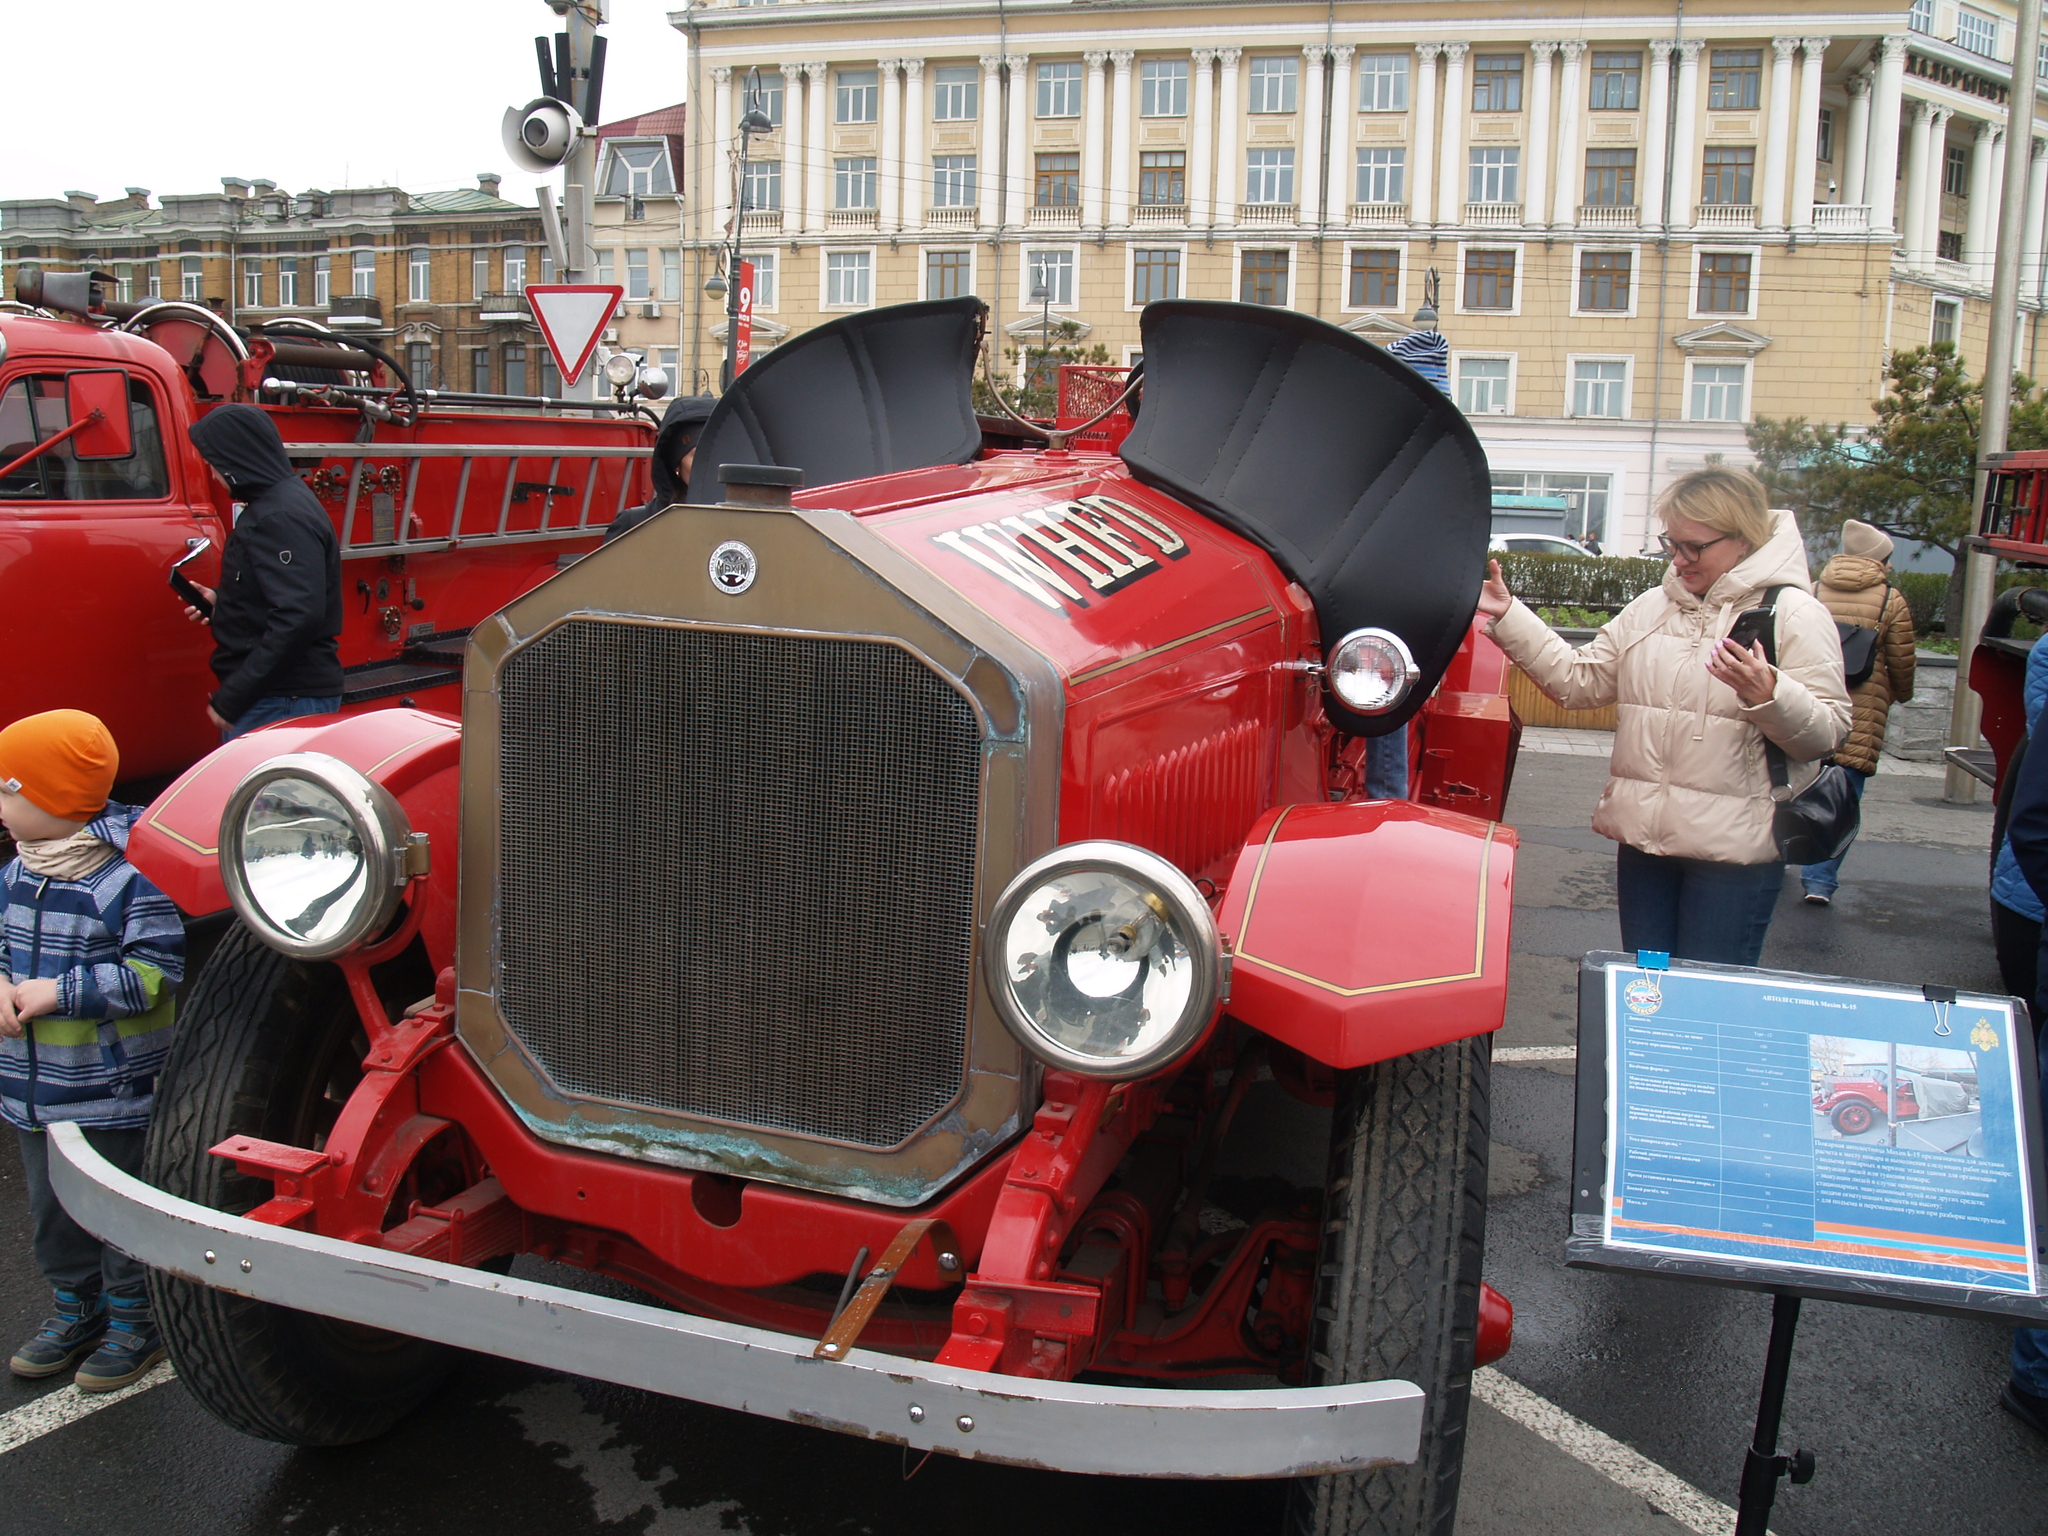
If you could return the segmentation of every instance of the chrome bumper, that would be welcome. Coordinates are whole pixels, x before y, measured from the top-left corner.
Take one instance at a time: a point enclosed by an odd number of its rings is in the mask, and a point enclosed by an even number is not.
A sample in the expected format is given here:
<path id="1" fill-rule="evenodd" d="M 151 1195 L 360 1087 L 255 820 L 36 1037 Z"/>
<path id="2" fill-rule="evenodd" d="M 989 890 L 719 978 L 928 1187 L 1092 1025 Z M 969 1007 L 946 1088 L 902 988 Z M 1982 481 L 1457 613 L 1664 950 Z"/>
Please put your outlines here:
<path id="1" fill-rule="evenodd" d="M 156 1268 L 236 1294 L 694 1401 L 966 1458 L 1079 1473 L 1219 1479 L 1353 1472 L 1416 1459 L 1425 1394 L 1403 1380 L 1278 1390 L 1129 1389 L 998 1376 L 857 1350 L 842 1362 L 814 1359 L 809 1340 L 376 1250 L 223 1214 L 154 1189 L 108 1164 L 71 1124 L 51 1127 L 51 1180 L 65 1207 L 85 1228 Z"/>

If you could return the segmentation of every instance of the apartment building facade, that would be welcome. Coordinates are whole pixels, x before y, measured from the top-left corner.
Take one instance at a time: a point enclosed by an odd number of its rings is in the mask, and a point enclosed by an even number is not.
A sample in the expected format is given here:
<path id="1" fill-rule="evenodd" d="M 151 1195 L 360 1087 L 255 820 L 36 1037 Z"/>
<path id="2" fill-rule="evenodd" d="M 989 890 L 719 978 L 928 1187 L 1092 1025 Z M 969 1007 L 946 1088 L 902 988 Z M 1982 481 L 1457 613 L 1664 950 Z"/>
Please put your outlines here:
<path id="1" fill-rule="evenodd" d="M 706 261 L 738 223 L 757 276 L 757 348 L 852 308 L 970 292 L 985 298 L 1013 374 L 1053 325 L 1123 362 L 1138 355 L 1143 305 L 1181 295 L 1287 305 L 1384 342 L 1413 327 L 1434 273 L 1455 394 L 1481 431 L 1501 489 L 1568 496 L 1576 528 L 1630 551 L 1645 543 L 1649 503 L 1668 478 L 1716 457 L 1745 461 L 1744 423 L 1762 413 L 1867 423 L 1890 350 L 1950 338 L 1981 365 L 2010 81 L 2011 10 L 1928 0 L 1910 12 L 1793 6 L 1647 14 L 1616 0 L 1559 24 L 1480 0 L 1429 6 L 1141 3 L 1104 6 L 819 0 L 790 4 L 720 3 L 675 14 L 692 41 L 692 99 L 708 106 L 692 170 L 691 233 Z M 2031 137 L 2023 367 L 2043 305 L 2042 206 L 2048 171 L 2039 127 Z M 701 303 L 689 327 L 689 358 L 715 361 L 714 315 Z M 751 104 L 770 119 L 740 170 L 735 126 Z"/>

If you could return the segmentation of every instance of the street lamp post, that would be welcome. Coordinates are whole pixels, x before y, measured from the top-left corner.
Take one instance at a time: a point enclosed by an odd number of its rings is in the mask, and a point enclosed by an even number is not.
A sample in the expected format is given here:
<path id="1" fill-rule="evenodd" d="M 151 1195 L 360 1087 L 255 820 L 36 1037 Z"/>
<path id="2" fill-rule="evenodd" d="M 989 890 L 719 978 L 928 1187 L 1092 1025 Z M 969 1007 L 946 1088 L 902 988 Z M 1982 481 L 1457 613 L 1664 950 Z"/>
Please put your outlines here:
<path id="1" fill-rule="evenodd" d="M 1042 302 L 1041 343 L 1041 361 L 1050 356 L 1050 289 L 1042 263 L 1033 283 L 1030 298 Z M 1027 390 L 1032 387 L 1032 372 L 1027 369 Z"/>
<path id="2" fill-rule="evenodd" d="M 728 326 L 721 389 L 729 388 L 736 376 L 744 223 L 749 204 L 750 180 L 748 173 L 751 136 L 771 132 L 774 126 L 760 106 L 761 85 L 758 68 L 750 71 L 746 91 L 747 108 L 739 123 L 738 189 L 725 277 L 715 274 L 704 284 L 707 295 L 725 295 Z"/>

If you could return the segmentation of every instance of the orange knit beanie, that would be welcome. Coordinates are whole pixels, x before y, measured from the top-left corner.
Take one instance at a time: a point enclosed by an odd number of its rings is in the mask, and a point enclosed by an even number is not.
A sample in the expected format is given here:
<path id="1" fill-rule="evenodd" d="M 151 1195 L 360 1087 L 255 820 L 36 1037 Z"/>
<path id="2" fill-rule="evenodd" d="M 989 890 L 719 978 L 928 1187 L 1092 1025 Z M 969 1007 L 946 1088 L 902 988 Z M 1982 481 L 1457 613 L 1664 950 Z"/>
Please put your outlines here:
<path id="1" fill-rule="evenodd" d="M 0 788 L 18 792 L 46 813 L 67 821 L 89 822 L 105 808 L 118 770 L 119 751 L 108 729 L 95 715 L 65 708 L 25 717 L 0 730 Z"/>

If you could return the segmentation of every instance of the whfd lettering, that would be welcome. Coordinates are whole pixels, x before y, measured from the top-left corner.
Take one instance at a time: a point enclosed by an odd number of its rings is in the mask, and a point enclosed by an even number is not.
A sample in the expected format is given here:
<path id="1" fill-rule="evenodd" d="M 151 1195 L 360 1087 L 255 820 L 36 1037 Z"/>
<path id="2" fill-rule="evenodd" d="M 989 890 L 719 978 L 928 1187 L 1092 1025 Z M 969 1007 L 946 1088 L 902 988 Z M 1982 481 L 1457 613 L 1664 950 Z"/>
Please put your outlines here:
<path id="1" fill-rule="evenodd" d="M 933 535 L 932 541 L 969 559 L 1053 611 L 1063 611 L 1062 599 L 1078 608 L 1088 607 L 1087 592 L 1108 595 L 1160 569 L 1160 560 L 1178 560 L 1188 552 L 1187 542 L 1159 518 L 1109 496 L 1090 495 L 1057 507 L 1039 507 L 1020 514 Z"/>

